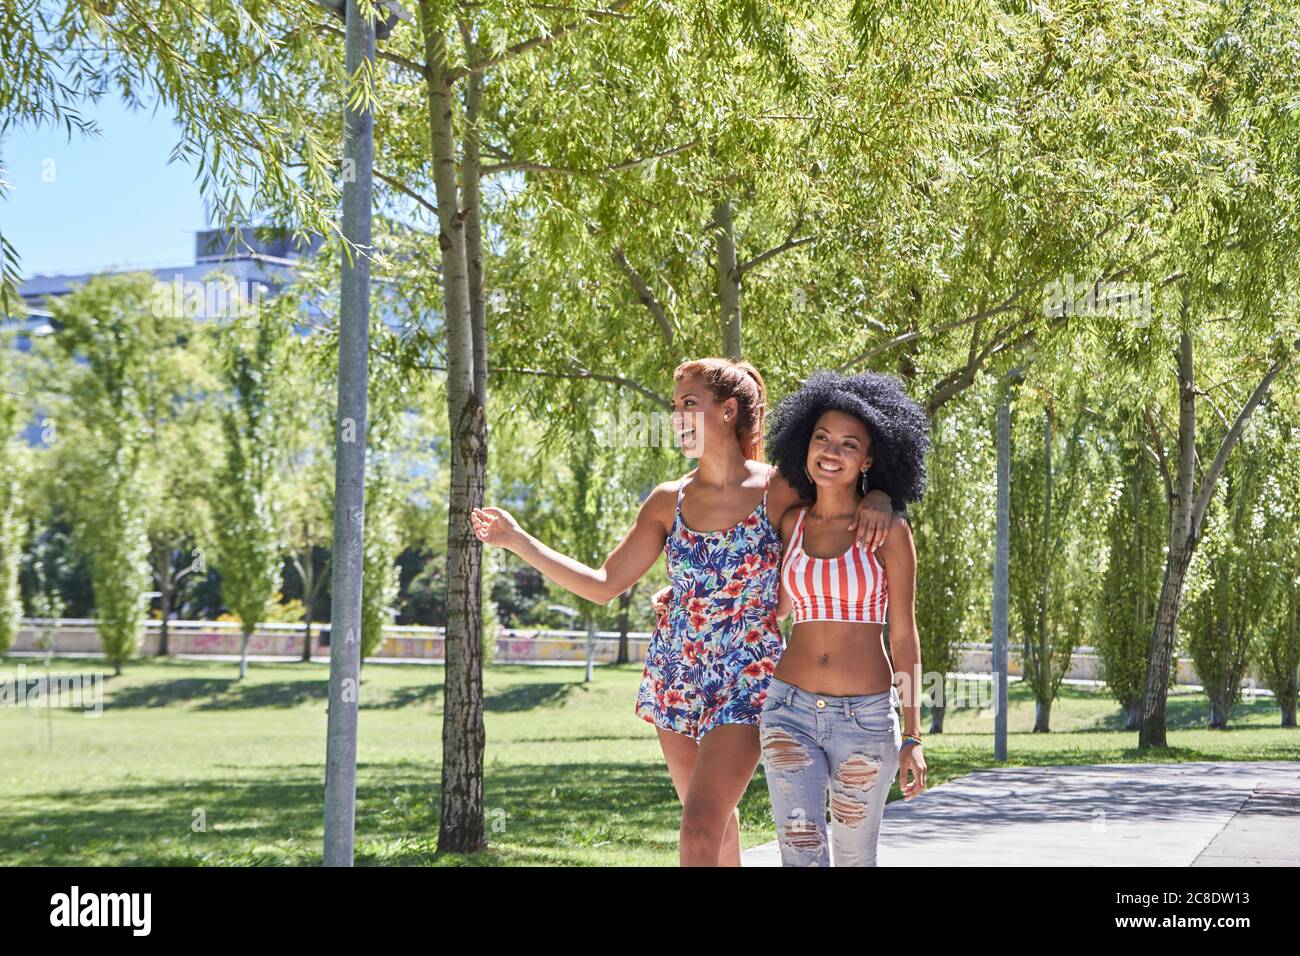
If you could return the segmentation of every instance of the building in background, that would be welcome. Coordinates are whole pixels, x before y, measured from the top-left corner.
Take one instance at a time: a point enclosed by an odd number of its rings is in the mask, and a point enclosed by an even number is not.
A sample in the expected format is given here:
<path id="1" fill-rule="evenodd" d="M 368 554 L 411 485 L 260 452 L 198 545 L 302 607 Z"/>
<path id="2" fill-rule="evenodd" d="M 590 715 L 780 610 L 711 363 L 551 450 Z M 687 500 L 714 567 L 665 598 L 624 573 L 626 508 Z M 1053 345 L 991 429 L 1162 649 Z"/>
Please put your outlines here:
<path id="1" fill-rule="evenodd" d="M 194 262 L 188 265 L 110 270 L 94 273 L 64 274 L 40 274 L 29 277 L 19 286 L 27 315 L 7 318 L 5 331 L 11 336 L 13 346 L 24 352 L 30 350 L 32 337 L 51 333 L 49 300 L 64 297 L 97 276 L 145 272 L 159 280 L 158 297 L 196 318 L 213 318 L 235 314 L 235 310 L 256 303 L 260 297 L 274 297 L 291 281 L 297 261 L 315 254 L 323 241 L 319 236 L 306 243 L 294 239 L 287 229 L 249 227 L 237 230 L 206 230 L 196 233 Z M 217 273 L 229 276 L 230 283 L 213 280 Z"/>

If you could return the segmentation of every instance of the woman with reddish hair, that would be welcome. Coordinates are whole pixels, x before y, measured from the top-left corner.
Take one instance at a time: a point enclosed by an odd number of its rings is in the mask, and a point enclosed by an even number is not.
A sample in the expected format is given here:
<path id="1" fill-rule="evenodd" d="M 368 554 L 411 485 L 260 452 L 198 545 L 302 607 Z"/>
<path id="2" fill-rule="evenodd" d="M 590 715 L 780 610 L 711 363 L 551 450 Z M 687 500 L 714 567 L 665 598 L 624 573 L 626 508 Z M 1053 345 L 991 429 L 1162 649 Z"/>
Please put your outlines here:
<path id="1" fill-rule="evenodd" d="M 783 649 L 776 617 L 781 555 L 780 520 L 787 510 L 803 502 L 790 483 L 761 459 L 767 392 L 758 371 L 747 362 L 710 358 L 682 363 L 674 372 L 673 425 L 684 454 L 699 464 L 680 479 L 658 485 L 643 503 L 635 522 L 600 568 L 591 568 L 546 546 L 528 533 L 502 508 L 486 507 L 472 512 L 475 534 L 485 543 L 507 548 L 562 587 L 587 600 L 604 605 L 636 583 L 665 552 L 673 593 L 651 639 L 634 712 L 656 726 L 668 769 L 683 806 L 679 849 L 681 865 L 740 865 L 738 805 L 760 760 L 758 725 L 769 681 Z M 872 549 L 885 539 L 894 516 L 888 494 L 872 493 L 843 528 Z"/>

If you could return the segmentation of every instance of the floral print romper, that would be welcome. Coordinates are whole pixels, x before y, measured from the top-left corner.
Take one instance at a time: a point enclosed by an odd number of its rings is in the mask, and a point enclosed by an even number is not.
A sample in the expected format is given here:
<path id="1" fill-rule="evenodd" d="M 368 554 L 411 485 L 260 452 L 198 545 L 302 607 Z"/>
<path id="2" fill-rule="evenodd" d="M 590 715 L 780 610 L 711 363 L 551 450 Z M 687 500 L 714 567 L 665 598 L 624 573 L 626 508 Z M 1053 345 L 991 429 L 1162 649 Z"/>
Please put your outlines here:
<path id="1" fill-rule="evenodd" d="M 776 615 L 782 540 L 767 514 L 767 486 L 758 508 L 731 528 L 713 532 L 696 532 L 687 526 L 682 517 L 683 480 L 679 483 L 675 520 L 664 546 L 673 591 L 668 611 L 659 618 L 648 648 L 644 673 L 634 712 L 646 721 L 697 740 L 715 726 L 730 723 L 758 724 L 769 683 L 783 648 Z"/>

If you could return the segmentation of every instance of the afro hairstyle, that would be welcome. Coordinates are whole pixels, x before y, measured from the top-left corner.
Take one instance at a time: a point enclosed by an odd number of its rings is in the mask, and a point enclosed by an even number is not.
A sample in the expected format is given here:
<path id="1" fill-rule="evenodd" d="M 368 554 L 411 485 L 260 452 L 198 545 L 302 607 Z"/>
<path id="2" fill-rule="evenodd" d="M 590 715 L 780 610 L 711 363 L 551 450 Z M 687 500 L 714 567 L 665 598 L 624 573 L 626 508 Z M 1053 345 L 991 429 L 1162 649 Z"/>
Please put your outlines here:
<path id="1" fill-rule="evenodd" d="M 870 438 L 871 468 L 866 472 L 868 490 L 881 490 L 889 495 L 897 512 L 905 512 L 907 503 L 920 500 L 925 489 L 925 460 L 930 444 L 930 420 L 923 408 L 907 395 L 901 380 L 886 373 L 867 372 L 849 376 L 829 371 L 818 371 L 809 376 L 801 388 L 781 401 L 774 413 L 766 440 L 769 459 L 804 499 L 816 499 L 816 488 L 805 472 L 808 450 L 817 421 L 825 411 L 834 410 L 850 414 L 864 423 Z"/>

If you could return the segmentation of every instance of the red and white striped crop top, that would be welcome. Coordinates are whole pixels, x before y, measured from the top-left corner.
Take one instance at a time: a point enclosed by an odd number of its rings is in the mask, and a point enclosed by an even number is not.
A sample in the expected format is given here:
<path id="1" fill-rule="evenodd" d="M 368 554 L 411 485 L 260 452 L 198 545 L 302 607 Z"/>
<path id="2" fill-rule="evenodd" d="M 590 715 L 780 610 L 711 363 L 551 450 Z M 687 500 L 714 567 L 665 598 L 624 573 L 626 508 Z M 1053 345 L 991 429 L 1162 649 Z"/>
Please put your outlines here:
<path id="1" fill-rule="evenodd" d="M 802 549 L 806 507 L 800 510 L 790 547 L 782 566 L 782 581 L 791 597 L 794 622 L 817 620 L 884 623 L 888 604 L 888 588 L 884 567 L 870 549 L 853 545 L 837 558 L 823 559 L 810 556 Z"/>

